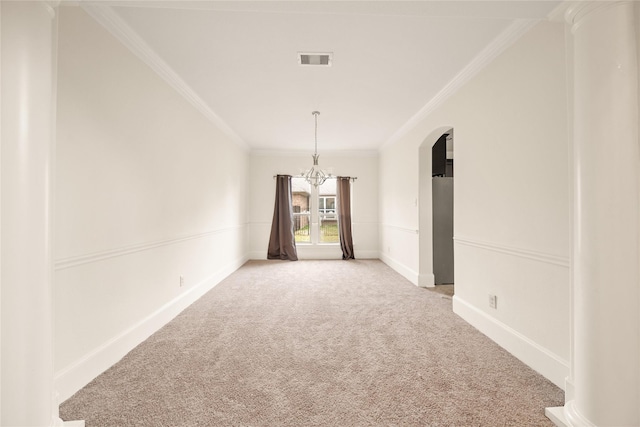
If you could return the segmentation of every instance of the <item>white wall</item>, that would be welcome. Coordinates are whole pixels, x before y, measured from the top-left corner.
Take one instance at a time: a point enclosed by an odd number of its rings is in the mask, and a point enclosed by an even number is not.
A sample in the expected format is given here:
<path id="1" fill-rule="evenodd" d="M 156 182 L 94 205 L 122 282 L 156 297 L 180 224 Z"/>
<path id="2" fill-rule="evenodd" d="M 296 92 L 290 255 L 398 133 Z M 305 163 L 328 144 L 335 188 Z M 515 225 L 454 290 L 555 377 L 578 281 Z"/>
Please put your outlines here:
<path id="1" fill-rule="evenodd" d="M 352 224 L 355 258 L 378 258 L 378 158 L 376 152 L 328 153 L 324 154 L 320 151 L 319 165 L 326 169 L 330 168 L 335 176 L 349 176 L 358 178 L 352 185 Z M 272 176 L 279 174 L 296 175 L 314 165 L 310 150 L 308 154 L 266 153 L 252 153 L 250 160 L 251 168 L 249 209 L 250 237 L 250 253 L 252 259 L 266 259 L 267 250 L 275 200 L 275 181 Z M 297 250 L 299 259 L 340 259 L 342 255 L 339 245 L 313 245 L 297 244 Z"/>
<path id="2" fill-rule="evenodd" d="M 430 181 L 426 191 L 420 191 L 420 144 L 433 144 L 439 135 L 436 130 L 453 127 L 455 160 L 455 286 L 454 311 L 561 387 L 568 372 L 569 346 L 569 289 L 570 213 L 564 36 L 562 24 L 540 23 L 507 49 L 452 96 L 396 142 L 382 149 L 380 163 L 380 232 L 382 259 L 417 283 L 419 274 L 433 274 L 419 269 L 431 263 L 421 263 L 419 257 L 432 257 L 431 248 L 423 248 L 418 257 L 419 236 L 411 231 L 419 228 L 421 233 L 431 234 L 430 203 L 414 202 L 419 196 L 430 197 Z M 498 296 L 498 310 L 488 308 L 488 294 Z M 426 150 L 429 157 L 425 162 L 430 169 L 430 150 Z"/>
<path id="3" fill-rule="evenodd" d="M 248 153 L 236 145 L 173 89 L 78 7 L 60 8 L 59 39 L 57 163 L 55 194 L 55 356 L 56 386 L 63 400 L 112 364 L 198 297 L 247 260 L 246 200 Z M 184 276 L 184 285 L 180 287 L 180 276 Z"/>
<path id="4" fill-rule="evenodd" d="M 418 195 L 419 183 L 419 165 L 418 146 L 411 143 L 397 143 L 381 152 L 380 163 L 380 190 L 379 207 L 380 259 L 389 265 L 413 283 L 418 285 L 419 265 L 419 217 L 418 213 L 419 199 Z"/>

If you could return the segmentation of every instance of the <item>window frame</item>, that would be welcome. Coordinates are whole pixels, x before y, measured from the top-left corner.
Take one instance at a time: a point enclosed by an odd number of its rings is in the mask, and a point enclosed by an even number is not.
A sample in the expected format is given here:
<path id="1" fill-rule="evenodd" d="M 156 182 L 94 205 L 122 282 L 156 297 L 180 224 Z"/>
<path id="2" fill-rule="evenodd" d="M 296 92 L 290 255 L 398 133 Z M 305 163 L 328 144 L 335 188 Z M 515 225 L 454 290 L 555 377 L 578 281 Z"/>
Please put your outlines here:
<path id="1" fill-rule="evenodd" d="M 295 224 L 294 227 L 294 234 L 296 238 L 296 245 L 312 246 L 315 245 L 329 245 L 327 246 L 339 245 L 339 237 L 337 242 L 332 242 L 322 241 L 322 235 L 321 224 L 323 219 L 326 220 L 328 214 L 330 220 L 334 220 L 339 228 L 338 221 L 338 203 L 337 194 L 329 195 L 320 195 L 320 188 L 312 185 L 308 184 L 309 190 L 308 211 L 298 213 L 294 212 L 294 222 L 296 217 L 300 218 L 306 215 L 309 219 L 309 231 L 308 235 L 309 241 L 298 241 L 299 234 L 295 234 Z M 326 199 L 334 199 L 334 209 L 326 209 Z M 298 179 L 304 180 L 304 178 L 294 176 L 291 180 Z M 321 209 L 321 199 L 323 200 L 322 205 Z"/>

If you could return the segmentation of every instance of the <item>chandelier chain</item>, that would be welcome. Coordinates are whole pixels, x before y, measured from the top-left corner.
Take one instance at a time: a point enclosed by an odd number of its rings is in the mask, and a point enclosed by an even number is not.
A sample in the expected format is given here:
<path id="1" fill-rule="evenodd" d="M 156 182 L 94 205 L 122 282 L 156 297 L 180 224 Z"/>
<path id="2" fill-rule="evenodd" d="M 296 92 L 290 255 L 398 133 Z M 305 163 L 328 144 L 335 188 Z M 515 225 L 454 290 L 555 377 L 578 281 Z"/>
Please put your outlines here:
<path id="1" fill-rule="evenodd" d="M 314 115 L 315 123 L 314 142 L 315 140 L 314 150 L 314 154 L 318 155 L 317 154 L 317 139 L 318 119 L 318 115 L 321 113 L 318 111 L 313 111 L 312 114 Z"/>

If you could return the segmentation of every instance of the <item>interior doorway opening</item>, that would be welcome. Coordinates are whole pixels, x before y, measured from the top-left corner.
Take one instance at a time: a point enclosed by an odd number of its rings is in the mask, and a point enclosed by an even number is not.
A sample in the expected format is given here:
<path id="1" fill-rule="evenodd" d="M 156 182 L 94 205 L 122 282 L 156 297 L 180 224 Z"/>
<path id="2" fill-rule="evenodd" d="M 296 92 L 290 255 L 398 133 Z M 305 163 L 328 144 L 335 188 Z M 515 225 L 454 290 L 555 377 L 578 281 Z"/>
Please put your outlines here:
<path id="1" fill-rule="evenodd" d="M 453 129 L 440 136 L 432 148 L 432 168 L 431 173 L 432 195 L 433 264 L 434 284 L 438 286 L 450 286 L 453 293 L 454 275 L 454 246 L 453 242 L 454 230 L 454 156 Z"/>
<path id="2" fill-rule="evenodd" d="M 445 126 L 433 130 L 425 139 L 419 149 L 419 286 L 433 288 L 438 285 L 435 289 L 452 295 L 454 279 L 453 274 L 453 208 L 454 140 L 453 127 Z M 442 276 L 442 264 L 446 264 L 448 275 Z M 443 186 L 448 187 L 441 191 Z"/>

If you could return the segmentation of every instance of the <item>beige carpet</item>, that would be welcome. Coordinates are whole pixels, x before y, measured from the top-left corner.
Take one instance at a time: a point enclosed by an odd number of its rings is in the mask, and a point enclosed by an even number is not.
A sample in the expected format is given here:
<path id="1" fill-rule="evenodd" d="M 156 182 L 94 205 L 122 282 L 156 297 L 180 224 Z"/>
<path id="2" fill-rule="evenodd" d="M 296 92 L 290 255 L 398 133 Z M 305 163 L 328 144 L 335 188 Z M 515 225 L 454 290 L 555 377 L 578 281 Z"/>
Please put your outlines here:
<path id="1" fill-rule="evenodd" d="M 553 426 L 544 416 L 544 407 L 563 405 L 563 392 L 452 313 L 451 298 L 416 287 L 382 263 L 374 260 L 346 261 L 250 261 L 61 406 L 62 419 L 85 419 L 87 427 L 141 426 Z"/>

